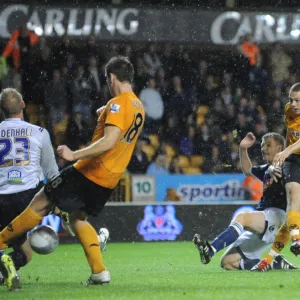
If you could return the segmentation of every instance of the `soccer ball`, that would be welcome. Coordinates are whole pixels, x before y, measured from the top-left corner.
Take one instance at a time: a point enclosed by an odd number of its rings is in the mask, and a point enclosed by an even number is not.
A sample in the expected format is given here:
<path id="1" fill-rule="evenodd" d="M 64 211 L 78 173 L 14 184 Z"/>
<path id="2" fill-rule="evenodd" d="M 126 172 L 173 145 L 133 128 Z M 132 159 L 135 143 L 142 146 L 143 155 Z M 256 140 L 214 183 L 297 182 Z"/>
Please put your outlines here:
<path id="1" fill-rule="evenodd" d="M 31 247 L 36 253 L 44 255 L 48 254 L 54 251 L 57 247 L 59 242 L 58 237 L 56 233 L 53 229 L 52 227 L 45 225 L 41 225 L 32 230 L 30 234 L 29 235 L 29 242 Z"/>

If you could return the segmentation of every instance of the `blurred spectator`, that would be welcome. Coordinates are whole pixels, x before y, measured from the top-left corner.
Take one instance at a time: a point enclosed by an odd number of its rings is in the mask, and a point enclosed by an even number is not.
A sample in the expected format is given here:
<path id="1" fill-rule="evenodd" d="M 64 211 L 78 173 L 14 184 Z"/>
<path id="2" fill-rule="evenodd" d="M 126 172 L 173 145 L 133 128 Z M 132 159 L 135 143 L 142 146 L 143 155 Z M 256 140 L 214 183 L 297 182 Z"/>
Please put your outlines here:
<path id="1" fill-rule="evenodd" d="M 245 115 L 243 114 L 238 114 L 237 119 L 236 128 L 238 135 L 240 139 L 245 136 L 249 132 L 251 132 L 251 128 L 252 129 L 247 122 L 247 119 Z"/>
<path id="2" fill-rule="evenodd" d="M 127 168 L 128 172 L 132 174 L 145 174 L 147 170 L 149 163 L 146 155 L 142 150 L 143 145 L 147 142 L 146 141 L 140 138 L 137 142 L 130 162 Z"/>
<path id="3" fill-rule="evenodd" d="M 202 155 L 205 157 L 209 157 L 211 154 L 211 149 L 214 141 L 213 140 L 211 136 L 209 131 L 209 127 L 205 124 L 201 126 L 200 131 L 197 128 L 195 139 L 195 144 L 194 142 L 195 148 L 194 154 L 197 154 Z"/>
<path id="4" fill-rule="evenodd" d="M 241 38 L 241 43 L 238 47 L 239 51 L 246 57 L 248 58 L 250 63 L 252 66 L 256 64 L 257 55 L 260 53 L 260 50 L 256 44 L 252 41 L 252 37 L 251 34 L 247 34 Z"/>
<path id="5" fill-rule="evenodd" d="M 161 134 L 160 132 L 163 141 L 170 144 L 174 146 L 176 146 L 179 144 L 181 133 L 182 135 L 182 128 L 183 127 L 179 126 L 179 119 L 177 115 L 172 115 L 167 118 L 167 122 L 163 128 Z"/>
<path id="6" fill-rule="evenodd" d="M 186 134 L 187 135 L 182 136 L 180 140 L 180 153 L 187 155 L 191 155 L 194 154 L 194 150 L 195 146 L 194 147 L 195 139 L 195 127 L 193 126 L 189 126 L 187 131 Z"/>
<path id="7" fill-rule="evenodd" d="M 270 82 L 270 78 L 268 73 L 266 69 L 262 66 L 262 57 L 259 53 L 257 56 L 256 62 L 253 66 L 249 74 L 249 89 L 251 90 L 252 94 L 256 96 L 258 100 L 260 105 L 265 109 L 267 109 L 269 102 L 267 98 L 267 91 L 269 87 Z"/>
<path id="8" fill-rule="evenodd" d="M 272 79 L 275 84 L 279 87 L 283 84 L 284 80 L 287 80 L 289 75 L 289 68 L 292 64 L 292 60 L 284 51 L 279 43 L 275 43 L 273 47 L 272 46 L 272 51 L 270 57 L 270 63 L 272 71 Z"/>
<path id="9" fill-rule="evenodd" d="M 280 100 L 278 100 L 278 99 L 274 101 L 272 107 L 268 110 L 267 119 L 268 119 L 267 124 L 269 131 L 274 131 L 274 129 L 278 123 L 281 124 L 283 120 L 283 116 L 282 112 L 283 110 L 283 106 Z"/>
<path id="10" fill-rule="evenodd" d="M 157 89 L 163 98 L 163 99 L 168 96 L 167 95 L 169 88 L 169 84 L 170 84 L 169 80 L 167 80 L 165 69 L 163 67 L 159 67 L 156 73 L 156 83 Z"/>
<path id="11" fill-rule="evenodd" d="M 223 165 L 224 163 L 220 158 L 220 149 L 215 145 L 213 145 L 212 148 L 211 156 L 206 156 L 202 168 L 202 172 L 205 173 L 221 173 L 225 172 L 225 169 Z"/>
<path id="12" fill-rule="evenodd" d="M 139 94 L 141 90 L 145 88 L 146 87 L 146 83 L 149 77 L 147 67 L 142 58 L 137 58 L 136 63 L 135 78 L 135 82 L 136 92 Z"/>
<path id="13" fill-rule="evenodd" d="M 147 52 L 144 56 L 144 60 L 148 69 L 149 75 L 154 76 L 157 70 L 162 64 L 159 57 L 158 53 L 156 52 L 156 48 L 155 44 L 151 44 L 148 46 L 148 50 Z"/>
<path id="14" fill-rule="evenodd" d="M 93 94 L 92 97 L 96 97 L 99 98 L 100 96 L 102 82 L 101 84 L 101 73 L 98 66 L 97 60 L 95 56 L 90 56 L 88 59 L 88 76 L 91 76 L 95 84 L 96 89 L 94 91 L 96 92 L 94 96 Z"/>
<path id="15" fill-rule="evenodd" d="M 147 81 L 147 87 L 142 90 L 139 96 L 139 97 L 143 104 L 145 108 L 146 116 L 145 126 L 145 130 L 149 132 L 156 132 L 159 126 L 159 125 L 164 113 L 164 103 L 162 98 L 160 94 L 156 89 L 156 83 L 154 78 L 153 77 L 149 77 Z"/>
<path id="16" fill-rule="evenodd" d="M 231 88 L 228 86 L 227 86 L 222 90 L 221 95 L 221 96 L 226 106 L 227 105 L 228 105 L 232 103 L 232 99 Z"/>
<path id="17" fill-rule="evenodd" d="M 169 165 L 169 173 L 172 174 L 183 174 L 183 170 L 182 169 L 179 165 L 178 160 L 178 156 L 174 156 L 171 160 L 170 164 Z"/>
<path id="18" fill-rule="evenodd" d="M 147 175 L 154 175 L 152 176 L 161 175 L 168 175 L 169 173 L 168 169 L 167 164 L 166 156 L 163 154 L 158 154 L 153 162 L 148 166 L 147 171 Z"/>
<path id="19" fill-rule="evenodd" d="M 203 83 L 200 82 L 198 85 L 198 98 L 201 104 L 210 105 L 214 102 L 213 101 L 217 94 L 218 90 L 216 85 L 214 81 L 214 77 L 211 75 L 210 75 L 205 79 L 207 80 Z"/>
<path id="20" fill-rule="evenodd" d="M 169 97 L 165 101 L 165 107 L 166 115 L 167 117 L 171 115 L 171 114 L 175 114 L 179 117 L 180 117 L 183 122 L 185 122 L 187 117 L 192 111 L 192 104 L 188 98 L 187 93 L 182 84 L 181 78 L 178 76 L 174 76 L 172 79 L 172 85 L 169 92 Z"/>
<path id="21" fill-rule="evenodd" d="M 263 194 L 263 186 L 262 182 L 258 179 L 253 177 L 254 176 L 246 176 L 242 184 L 242 186 L 245 190 L 245 200 L 260 201 L 261 198 Z"/>
<path id="22" fill-rule="evenodd" d="M 69 37 L 67 34 L 65 34 L 61 37 L 60 42 L 57 47 L 54 51 L 54 63 L 56 68 L 59 68 L 65 65 L 67 58 L 70 54 L 74 56 L 75 56 L 75 47 L 73 46 Z"/>
<path id="23" fill-rule="evenodd" d="M 83 146 L 86 146 L 90 139 L 88 130 L 88 126 L 83 117 L 83 114 L 79 111 L 74 111 L 71 118 L 68 123 L 68 125 L 66 131 L 66 143 L 72 150 L 79 149 Z"/>
<path id="24" fill-rule="evenodd" d="M 204 83 L 207 77 L 208 73 L 208 65 L 207 61 L 202 59 L 198 64 L 198 68 L 196 69 L 197 75 L 197 79 L 198 83 Z"/>
<path id="25" fill-rule="evenodd" d="M 170 45 L 166 45 L 164 48 L 162 57 L 161 58 L 162 66 L 166 71 L 168 77 L 172 76 L 174 69 L 175 64 L 175 60 L 172 54 L 172 50 Z"/>
<path id="26" fill-rule="evenodd" d="M 38 44 L 39 39 L 37 35 L 32 31 L 28 30 L 26 24 L 22 24 L 20 28 L 14 31 L 11 36 L 2 53 L 2 57 L 7 58 L 12 54 L 13 63 L 16 71 L 20 69 L 23 71 L 24 69 L 30 61 L 30 49 Z"/>
<path id="27" fill-rule="evenodd" d="M 39 40 L 38 36 L 33 32 L 27 29 L 26 24 L 22 24 L 20 28 L 14 31 L 11 36 L 2 53 L 2 57 L 7 58 L 10 56 L 12 56 L 13 63 L 15 70 L 20 72 L 21 80 L 22 95 L 26 102 L 28 104 L 32 103 L 32 86 L 35 82 L 36 78 L 32 78 L 31 68 L 35 66 L 34 65 L 32 53 L 32 49 L 38 44 Z"/>
<path id="28" fill-rule="evenodd" d="M 91 111 L 94 106 L 94 100 L 93 95 L 95 95 L 96 88 L 96 84 L 91 74 L 85 75 L 84 67 L 80 65 L 77 69 L 76 76 L 71 84 L 70 91 L 72 96 L 73 112 L 81 112 L 85 121 L 85 122 L 90 123 Z"/>
<path id="29" fill-rule="evenodd" d="M 48 110 L 49 114 L 49 123 L 52 128 L 54 124 L 61 122 L 64 117 L 67 111 L 67 96 L 66 83 L 62 77 L 61 79 L 61 74 L 59 70 L 55 69 L 53 73 L 53 78 L 46 84 L 45 89 L 45 105 Z"/>

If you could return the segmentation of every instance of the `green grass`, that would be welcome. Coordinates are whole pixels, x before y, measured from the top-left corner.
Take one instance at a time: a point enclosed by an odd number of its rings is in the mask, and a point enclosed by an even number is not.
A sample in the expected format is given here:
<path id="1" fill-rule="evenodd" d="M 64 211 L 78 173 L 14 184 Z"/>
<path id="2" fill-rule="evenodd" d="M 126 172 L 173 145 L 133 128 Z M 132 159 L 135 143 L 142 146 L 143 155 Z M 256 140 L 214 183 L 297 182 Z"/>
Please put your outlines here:
<path id="1" fill-rule="evenodd" d="M 299 299 L 299 289 L 298 285 L 300 276 L 299 271 L 275 271 L 264 273 L 255 273 L 247 271 L 226 271 L 219 268 L 220 255 L 215 256 L 212 262 L 208 265 L 200 264 L 199 255 L 191 242 L 176 242 L 172 243 L 138 243 L 108 244 L 107 249 L 103 256 L 106 267 L 110 270 L 112 279 L 109 285 L 83 287 L 80 283 L 88 278 L 90 271 L 80 245 L 61 245 L 53 254 L 46 256 L 34 255 L 32 262 L 20 272 L 23 282 L 23 290 L 19 292 L 8 292 L 6 287 L 0 287 L 0 299 L 53 299 L 57 300 L 62 299 L 173 299 L 256 299 Z M 291 262 L 300 264 L 299 260 L 291 255 L 287 249 L 284 253 Z"/>

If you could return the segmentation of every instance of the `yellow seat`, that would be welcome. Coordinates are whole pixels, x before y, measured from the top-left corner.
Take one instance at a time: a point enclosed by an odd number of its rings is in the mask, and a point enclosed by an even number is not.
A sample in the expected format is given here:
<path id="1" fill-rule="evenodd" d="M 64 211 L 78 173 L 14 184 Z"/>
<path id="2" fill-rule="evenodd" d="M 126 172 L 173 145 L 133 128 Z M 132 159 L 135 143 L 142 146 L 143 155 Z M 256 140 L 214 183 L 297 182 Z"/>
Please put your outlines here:
<path id="1" fill-rule="evenodd" d="M 200 155 L 193 155 L 190 157 L 190 161 L 191 167 L 201 167 L 203 165 L 204 161 L 204 157 Z"/>
<path id="2" fill-rule="evenodd" d="M 147 144 L 142 147 L 142 151 L 146 154 L 148 161 L 152 161 L 152 159 L 154 156 L 156 152 L 154 148 L 152 148 L 154 147 L 148 144 Z"/>
<path id="3" fill-rule="evenodd" d="M 198 109 L 197 110 L 197 114 L 201 114 L 205 116 L 207 113 L 208 115 L 209 110 L 209 106 L 205 105 L 199 105 Z"/>
<path id="4" fill-rule="evenodd" d="M 154 148 L 156 150 L 158 149 L 160 145 L 159 136 L 156 134 L 151 134 L 147 137 L 149 137 L 150 143 Z"/>
<path id="5" fill-rule="evenodd" d="M 178 165 L 181 169 L 182 168 L 190 167 L 190 161 L 188 157 L 183 155 L 179 155 L 178 158 Z"/>
<path id="6" fill-rule="evenodd" d="M 183 173 L 186 174 L 201 174 L 201 169 L 198 167 L 185 167 L 187 168 L 183 168 Z"/>

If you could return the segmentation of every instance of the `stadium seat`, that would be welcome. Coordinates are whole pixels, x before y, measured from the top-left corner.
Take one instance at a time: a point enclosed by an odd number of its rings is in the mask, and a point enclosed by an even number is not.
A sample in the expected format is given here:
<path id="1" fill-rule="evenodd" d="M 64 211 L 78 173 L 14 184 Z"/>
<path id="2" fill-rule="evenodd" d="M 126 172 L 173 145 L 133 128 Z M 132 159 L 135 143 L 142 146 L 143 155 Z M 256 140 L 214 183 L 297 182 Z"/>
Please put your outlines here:
<path id="1" fill-rule="evenodd" d="M 147 157 L 149 162 L 153 160 L 152 159 L 154 156 L 156 152 L 154 148 L 152 148 L 154 147 L 148 144 L 147 144 L 145 145 L 144 145 L 142 149 L 144 153 L 145 153 Z"/>
<path id="2" fill-rule="evenodd" d="M 179 155 L 178 158 L 178 166 L 181 168 L 185 168 L 190 167 L 190 161 L 188 157 L 183 155 Z"/>
<path id="3" fill-rule="evenodd" d="M 156 134 L 150 134 L 148 137 L 150 141 L 150 143 L 154 148 L 156 150 L 158 149 L 160 145 L 159 136 Z"/>
<path id="4" fill-rule="evenodd" d="M 201 167 L 203 165 L 204 161 L 204 157 L 200 155 L 192 155 L 190 158 L 191 167 Z"/>
<path id="5" fill-rule="evenodd" d="M 198 109 L 197 110 L 197 114 L 199 114 L 204 115 L 204 116 L 208 114 L 209 110 L 209 106 L 205 105 L 199 105 Z"/>
<path id="6" fill-rule="evenodd" d="M 199 105 L 198 109 L 197 110 L 197 125 L 200 126 L 205 123 L 205 116 L 208 114 L 209 110 L 209 106 L 205 105 Z"/>
<path id="7" fill-rule="evenodd" d="M 198 167 L 186 167 L 184 168 L 183 169 L 183 173 L 186 174 L 201 174 L 201 169 Z"/>

